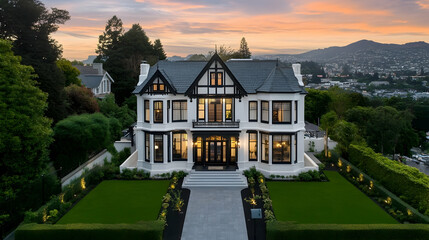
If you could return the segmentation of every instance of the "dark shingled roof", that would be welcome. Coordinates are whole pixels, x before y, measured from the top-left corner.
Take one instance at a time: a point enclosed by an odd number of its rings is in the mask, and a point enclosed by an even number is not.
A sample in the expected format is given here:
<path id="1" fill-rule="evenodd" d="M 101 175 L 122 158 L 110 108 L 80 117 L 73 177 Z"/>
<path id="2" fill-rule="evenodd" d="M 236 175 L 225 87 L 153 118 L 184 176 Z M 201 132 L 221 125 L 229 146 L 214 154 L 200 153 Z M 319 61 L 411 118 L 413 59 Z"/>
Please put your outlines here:
<path id="1" fill-rule="evenodd" d="M 79 70 L 81 75 L 92 74 L 99 74 L 98 70 L 93 68 L 92 66 L 86 66 L 76 65 L 72 65 L 75 67 Z"/>
<path id="2" fill-rule="evenodd" d="M 88 74 L 86 75 L 79 75 L 79 77 L 81 80 L 82 84 L 88 88 L 95 88 L 99 86 L 101 81 L 102 81 L 103 77 L 103 75 L 94 75 Z"/>
<path id="3" fill-rule="evenodd" d="M 233 60 L 225 63 L 230 70 L 243 87 L 247 93 L 267 92 L 288 93 L 306 93 L 303 87 L 299 85 L 298 81 L 295 76 L 292 69 L 278 64 L 278 62 L 274 60 Z M 147 79 L 132 92 L 136 94 L 139 93 L 149 80 L 155 73 L 158 69 L 175 89 L 177 90 L 177 93 L 181 94 L 185 93 L 192 84 L 198 75 L 203 69 L 208 62 L 180 61 L 171 62 L 166 60 L 162 60 L 150 68 Z"/>

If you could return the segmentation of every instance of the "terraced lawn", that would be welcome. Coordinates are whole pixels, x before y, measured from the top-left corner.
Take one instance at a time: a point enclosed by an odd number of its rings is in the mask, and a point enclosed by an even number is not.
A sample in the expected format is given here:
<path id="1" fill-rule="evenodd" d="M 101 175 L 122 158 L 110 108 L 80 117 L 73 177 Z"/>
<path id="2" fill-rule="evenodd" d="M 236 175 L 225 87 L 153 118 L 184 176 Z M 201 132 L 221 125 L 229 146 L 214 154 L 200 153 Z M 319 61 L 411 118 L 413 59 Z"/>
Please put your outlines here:
<path id="1" fill-rule="evenodd" d="M 106 224 L 125 223 L 136 223 L 140 221 L 147 221 L 156 220 L 161 206 L 162 197 L 166 192 L 170 181 L 162 180 L 130 181 L 110 180 L 101 183 L 71 209 L 66 215 L 61 218 L 57 224 L 80 223 L 102 223 Z"/>
<path id="2" fill-rule="evenodd" d="M 303 224 L 307 223 L 348 224 L 371 224 L 382 223 L 393 224 L 398 223 L 394 219 L 375 203 L 358 189 L 344 178 L 338 172 L 330 171 L 324 171 L 330 181 L 328 182 L 267 182 L 271 198 L 273 202 L 273 209 L 277 220 L 284 221 L 290 221 Z"/>

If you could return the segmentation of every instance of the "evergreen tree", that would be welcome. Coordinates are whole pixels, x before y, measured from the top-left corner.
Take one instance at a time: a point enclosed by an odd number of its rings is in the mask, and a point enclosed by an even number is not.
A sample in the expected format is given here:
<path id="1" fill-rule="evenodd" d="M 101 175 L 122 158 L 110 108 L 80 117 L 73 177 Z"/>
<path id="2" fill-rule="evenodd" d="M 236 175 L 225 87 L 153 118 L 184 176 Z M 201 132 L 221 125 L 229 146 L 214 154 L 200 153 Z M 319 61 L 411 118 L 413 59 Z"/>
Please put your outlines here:
<path id="1" fill-rule="evenodd" d="M 251 58 L 251 53 L 248 47 L 248 45 L 246 39 L 243 37 L 241 40 L 240 47 L 238 51 L 238 52 L 241 57 L 242 58 L 246 59 Z"/>
<path id="2" fill-rule="evenodd" d="M 65 95 L 63 91 L 65 79 L 62 73 L 56 64 L 62 53 L 61 47 L 49 36 L 57 30 L 60 24 L 64 24 L 70 17 L 67 11 L 54 8 L 47 10 L 42 2 L 35 0 L 10 0 L 8 1 L 0 1 L 0 37 L 13 41 L 13 51 L 22 57 L 22 63 L 33 67 L 38 77 L 36 79 L 40 84 L 40 89 L 48 94 L 48 108 L 46 115 L 56 121 L 60 120 L 66 116 L 66 112 Z"/>
<path id="3" fill-rule="evenodd" d="M 110 55 L 110 51 L 114 50 L 120 40 L 120 38 L 124 33 L 123 25 L 122 20 L 118 18 L 115 14 L 111 19 L 108 20 L 106 26 L 105 25 L 105 30 L 102 35 L 99 36 L 99 44 L 98 42 L 96 53 L 100 54 L 99 55 L 99 59 L 97 60 L 105 59 L 105 57 Z"/>
<path id="4" fill-rule="evenodd" d="M 154 50 L 154 53 L 157 57 L 158 55 L 159 60 L 163 60 L 166 59 L 166 55 L 161 42 L 160 39 L 156 39 L 154 42 L 153 46 Z"/>

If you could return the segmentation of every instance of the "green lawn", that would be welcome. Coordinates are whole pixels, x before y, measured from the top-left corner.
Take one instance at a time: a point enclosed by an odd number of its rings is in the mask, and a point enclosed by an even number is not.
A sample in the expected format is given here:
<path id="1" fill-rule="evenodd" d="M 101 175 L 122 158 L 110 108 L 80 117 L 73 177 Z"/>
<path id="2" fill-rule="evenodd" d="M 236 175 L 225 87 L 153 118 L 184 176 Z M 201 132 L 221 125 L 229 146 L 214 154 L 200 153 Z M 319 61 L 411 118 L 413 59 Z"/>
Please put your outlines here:
<path id="1" fill-rule="evenodd" d="M 308 223 L 359 224 L 392 223 L 398 223 L 374 202 L 339 174 L 339 173 L 331 171 L 324 171 L 330 181 L 328 182 L 267 182 L 271 198 L 273 202 L 273 208 L 276 218 L 281 221 L 290 221 L 303 224 Z"/>
<path id="2" fill-rule="evenodd" d="M 161 206 L 162 197 L 166 192 L 168 187 L 169 181 L 129 181 L 109 180 L 101 183 L 86 196 L 65 215 L 59 220 L 58 224 L 79 223 L 102 223 L 106 224 L 125 223 L 136 223 L 140 221 L 149 221 L 156 220 Z"/>

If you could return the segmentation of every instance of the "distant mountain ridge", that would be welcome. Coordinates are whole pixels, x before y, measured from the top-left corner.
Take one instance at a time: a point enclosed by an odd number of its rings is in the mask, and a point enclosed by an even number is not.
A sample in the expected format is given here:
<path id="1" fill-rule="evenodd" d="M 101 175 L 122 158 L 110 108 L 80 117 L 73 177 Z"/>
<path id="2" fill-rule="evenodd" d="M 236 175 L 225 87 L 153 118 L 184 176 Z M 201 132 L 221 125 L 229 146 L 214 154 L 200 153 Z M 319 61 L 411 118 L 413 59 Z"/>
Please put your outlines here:
<path id="1" fill-rule="evenodd" d="M 429 44 L 423 41 L 406 43 L 404 44 L 386 44 L 368 40 L 361 40 L 342 47 L 330 47 L 323 49 L 319 49 L 299 54 L 280 54 L 264 55 L 254 56 L 258 59 L 279 59 L 286 62 L 294 62 L 313 61 L 321 63 L 333 63 L 342 65 L 347 64 L 351 65 L 354 69 L 377 70 L 386 70 L 390 69 L 395 70 L 399 70 L 401 67 L 405 69 L 416 69 L 425 66 L 429 66 Z"/>

